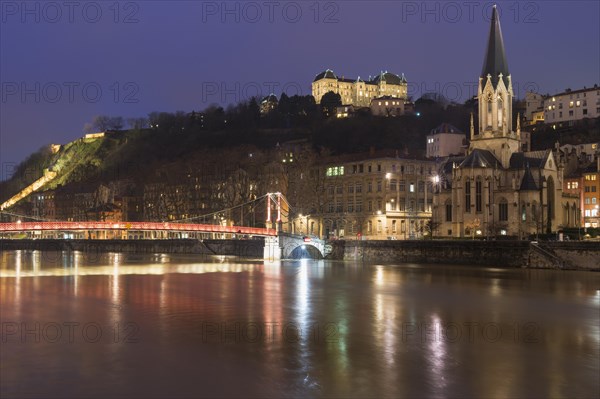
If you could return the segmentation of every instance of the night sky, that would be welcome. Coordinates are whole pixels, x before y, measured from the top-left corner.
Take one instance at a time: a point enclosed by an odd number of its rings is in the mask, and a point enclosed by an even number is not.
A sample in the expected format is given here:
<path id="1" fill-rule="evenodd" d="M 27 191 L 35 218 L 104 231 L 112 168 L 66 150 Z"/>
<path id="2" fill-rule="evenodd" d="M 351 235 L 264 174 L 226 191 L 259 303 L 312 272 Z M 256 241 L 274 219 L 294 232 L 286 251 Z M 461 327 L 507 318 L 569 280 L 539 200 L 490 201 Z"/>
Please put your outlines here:
<path id="1" fill-rule="evenodd" d="M 284 86 L 289 94 L 310 94 L 310 84 L 317 73 L 329 67 L 339 76 L 365 79 L 384 70 L 405 75 L 409 83 L 409 95 L 416 99 L 424 92 L 439 91 L 451 100 L 463 101 L 474 93 L 472 87 L 481 71 L 489 25 L 491 2 L 324 1 L 224 2 L 199 1 L 77 2 L 72 7 L 62 2 L 15 2 L 2 0 L 1 8 L 0 50 L 1 70 L 0 160 L 4 180 L 10 167 L 45 144 L 67 142 L 81 136 L 84 124 L 99 114 L 128 117 L 144 116 L 153 111 L 201 110 L 212 103 L 227 105 L 257 94 L 268 95 L 272 87 L 278 96 Z M 514 2 L 498 2 L 509 67 L 517 96 L 522 98 L 526 89 L 552 93 L 600 83 L 600 10 L 598 1 L 548 1 Z"/>

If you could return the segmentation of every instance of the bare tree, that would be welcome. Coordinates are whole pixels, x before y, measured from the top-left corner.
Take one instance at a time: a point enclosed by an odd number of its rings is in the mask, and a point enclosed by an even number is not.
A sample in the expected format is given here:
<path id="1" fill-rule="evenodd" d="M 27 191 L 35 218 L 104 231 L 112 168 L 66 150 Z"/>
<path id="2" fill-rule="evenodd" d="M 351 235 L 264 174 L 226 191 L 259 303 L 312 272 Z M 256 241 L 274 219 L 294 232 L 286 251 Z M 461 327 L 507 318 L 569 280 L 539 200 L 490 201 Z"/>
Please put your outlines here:
<path id="1" fill-rule="evenodd" d="M 111 117 L 104 115 L 97 115 L 93 117 L 92 122 L 92 127 L 97 131 L 103 132 L 109 129 Z"/>

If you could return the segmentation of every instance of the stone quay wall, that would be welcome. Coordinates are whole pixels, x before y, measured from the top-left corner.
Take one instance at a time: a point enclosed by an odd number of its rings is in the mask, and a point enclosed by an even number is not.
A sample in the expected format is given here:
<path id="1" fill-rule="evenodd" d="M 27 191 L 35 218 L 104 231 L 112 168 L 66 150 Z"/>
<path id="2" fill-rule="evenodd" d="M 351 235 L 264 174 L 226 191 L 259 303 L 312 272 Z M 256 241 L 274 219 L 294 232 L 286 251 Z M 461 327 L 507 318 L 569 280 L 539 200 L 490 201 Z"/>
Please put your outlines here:
<path id="1" fill-rule="evenodd" d="M 528 268 L 551 268 L 593 270 L 600 270 L 600 242 L 550 242 L 540 243 L 541 250 L 533 248 L 531 243 L 527 241 L 514 241 L 504 240 L 494 241 L 460 240 L 402 241 L 389 240 L 385 241 L 349 241 L 339 240 L 331 243 L 333 251 L 327 259 L 350 261 L 392 263 L 466 264 L 491 267 Z"/>

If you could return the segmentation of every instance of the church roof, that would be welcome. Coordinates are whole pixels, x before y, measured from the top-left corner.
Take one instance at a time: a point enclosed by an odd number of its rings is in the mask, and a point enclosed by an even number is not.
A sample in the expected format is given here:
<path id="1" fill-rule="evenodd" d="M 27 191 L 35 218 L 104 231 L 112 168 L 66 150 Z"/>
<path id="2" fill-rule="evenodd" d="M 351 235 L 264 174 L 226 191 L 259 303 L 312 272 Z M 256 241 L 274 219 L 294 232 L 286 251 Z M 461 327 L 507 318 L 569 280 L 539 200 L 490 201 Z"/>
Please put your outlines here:
<path id="1" fill-rule="evenodd" d="M 541 168 L 545 163 L 549 155 L 550 150 L 541 150 L 539 151 L 524 152 L 512 153 L 510 160 L 510 168 L 513 169 L 537 168 Z"/>
<path id="2" fill-rule="evenodd" d="M 527 168 L 524 175 L 523 176 L 519 190 L 522 191 L 536 191 L 539 189 L 535 181 L 531 172 L 530 168 Z"/>
<path id="3" fill-rule="evenodd" d="M 498 160 L 494 155 L 494 154 L 487 150 L 475 149 L 464 160 L 460 165 L 461 168 L 465 168 L 469 167 L 474 168 L 502 168 L 501 164 Z"/>
<path id="4" fill-rule="evenodd" d="M 491 75 L 492 84 L 495 88 L 498 83 L 498 75 L 502 72 L 504 83 L 508 88 L 508 77 L 509 73 L 503 41 L 502 33 L 497 9 L 495 5 L 492 10 L 491 23 L 487 47 L 481 77 L 486 79 L 487 75 Z"/>

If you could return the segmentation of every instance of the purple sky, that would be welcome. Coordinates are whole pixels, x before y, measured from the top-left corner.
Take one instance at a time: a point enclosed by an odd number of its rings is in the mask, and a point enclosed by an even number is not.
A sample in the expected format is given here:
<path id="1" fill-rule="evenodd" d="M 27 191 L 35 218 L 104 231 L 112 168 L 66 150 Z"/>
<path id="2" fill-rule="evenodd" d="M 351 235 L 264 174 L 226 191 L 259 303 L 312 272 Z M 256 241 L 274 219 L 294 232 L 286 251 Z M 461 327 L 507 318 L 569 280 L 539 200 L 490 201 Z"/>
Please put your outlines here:
<path id="1" fill-rule="evenodd" d="M 12 166 L 43 145 L 51 143 L 65 143 L 81 136 L 84 124 L 97 114 L 119 115 L 125 117 L 145 116 L 152 111 L 200 110 L 212 103 L 229 104 L 261 92 L 265 96 L 273 86 L 278 96 L 284 86 L 289 94 L 310 94 L 310 84 L 316 74 L 329 67 L 339 76 L 367 78 L 384 70 L 405 75 L 409 83 L 409 92 L 416 100 L 422 92 L 439 91 L 451 100 L 464 101 L 470 94 L 482 67 L 492 2 L 442 1 L 438 2 L 406 1 L 267 1 L 247 2 L 197 1 L 77 2 L 72 6 L 67 2 L 1 1 L 0 5 L 0 82 L 0 157 L 3 179 L 7 178 Z M 521 98 L 528 87 L 546 94 L 600 83 L 600 10 L 598 1 L 544 1 L 498 2 L 509 67 L 516 93 Z"/>

